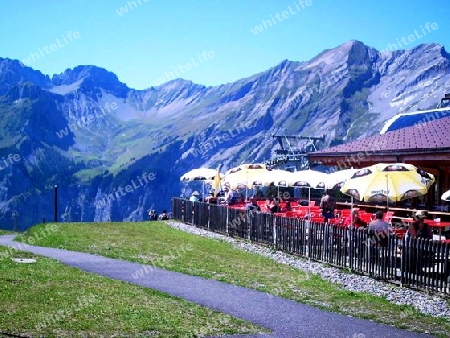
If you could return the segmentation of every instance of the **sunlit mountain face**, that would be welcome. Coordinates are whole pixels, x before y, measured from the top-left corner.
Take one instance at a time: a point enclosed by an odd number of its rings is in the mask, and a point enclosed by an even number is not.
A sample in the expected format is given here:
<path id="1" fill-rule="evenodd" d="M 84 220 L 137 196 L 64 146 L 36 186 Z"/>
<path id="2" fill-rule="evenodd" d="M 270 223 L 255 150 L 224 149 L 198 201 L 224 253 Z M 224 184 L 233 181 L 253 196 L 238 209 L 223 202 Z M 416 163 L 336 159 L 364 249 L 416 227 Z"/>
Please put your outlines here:
<path id="1" fill-rule="evenodd" d="M 0 58 L 0 227 L 24 229 L 43 220 L 54 221 L 55 186 L 57 186 L 57 217 L 59 221 L 116 221 L 145 219 L 148 209 L 169 210 L 171 198 L 180 195 L 185 183 L 180 182 L 180 176 L 191 169 L 199 167 L 221 168 L 222 172 L 242 163 L 261 163 L 271 158 L 279 144 L 273 135 L 326 136 L 320 147 L 342 143 L 379 133 L 385 123 L 396 114 L 434 108 L 449 89 L 450 81 L 449 55 L 441 45 L 425 44 L 406 51 L 380 52 L 357 41 L 350 41 L 338 47 L 326 50 L 307 62 L 284 61 L 270 69 L 235 82 L 213 87 L 209 87 L 178 79 L 144 90 L 135 90 L 120 82 L 115 74 L 94 66 L 77 66 L 51 78 L 14 60 Z"/>

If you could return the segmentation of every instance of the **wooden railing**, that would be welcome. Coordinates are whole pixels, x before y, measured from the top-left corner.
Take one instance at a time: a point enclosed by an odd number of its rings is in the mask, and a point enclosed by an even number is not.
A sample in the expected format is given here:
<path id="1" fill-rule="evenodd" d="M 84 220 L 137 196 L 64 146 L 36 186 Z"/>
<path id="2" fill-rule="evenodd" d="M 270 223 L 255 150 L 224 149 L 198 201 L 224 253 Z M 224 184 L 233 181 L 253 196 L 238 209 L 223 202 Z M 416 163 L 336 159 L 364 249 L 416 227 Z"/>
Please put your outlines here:
<path id="1" fill-rule="evenodd" d="M 442 242 L 421 239 L 417 240 L 405 237 L 400 238 L 395 235 L 380 234 L 339 226 L 310 221 L 305 219 L 277 216 L 267 213 L 235 209 L 224 206 L 199 202 L 191 202 L 185 199 L 173 198 L 172 203 L 172 212 L 173 218 L 188 224 L 233 237 L 237 237 L 266 245 L 272 246 L 278 250 L 328 264 L 404 286 L 428 290 L 448 294 L 450 285 L 449 280 L 450 264 L 450 245 Z"/>

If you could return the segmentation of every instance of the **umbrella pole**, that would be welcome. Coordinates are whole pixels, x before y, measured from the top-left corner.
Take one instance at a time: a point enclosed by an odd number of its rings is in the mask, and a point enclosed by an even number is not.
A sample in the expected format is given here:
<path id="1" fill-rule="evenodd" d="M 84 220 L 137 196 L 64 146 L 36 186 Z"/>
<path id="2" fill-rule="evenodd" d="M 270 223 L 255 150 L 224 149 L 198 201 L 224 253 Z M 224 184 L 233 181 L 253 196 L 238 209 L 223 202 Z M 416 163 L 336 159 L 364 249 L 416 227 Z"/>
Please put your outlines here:
<path id="1" fill-rule="evenodd" d="M 351 196 L 351 208 L 350 217 L 351 219 L 350 218 L 351 223 L 349 224 L 353 225 L 353 196 Z"/>
<path id="2" fill-rule="evenodd" d="M 245 203 L 247 203 L 248 193 L 247 194 L 248 184 L 248 172 L 246 172 L 246 180 L 245 195 Z"/>
<path id="3" fill-rule="evenodd" d="M 308 211 L 309 219 L 311 219 L 310 203 L 311 199 L 310 195 L 310 191 L 311 187 L 308 187 Z"/>
<path id="4" fill-rule="evenodd" d="M 387 192 L 386 197 L 386 206 L 388 212 L 389 209 L 389 187 L 388 178 L 388 174 L 386 174 L 386 187 L 387 189 L 386 194 Z"/>

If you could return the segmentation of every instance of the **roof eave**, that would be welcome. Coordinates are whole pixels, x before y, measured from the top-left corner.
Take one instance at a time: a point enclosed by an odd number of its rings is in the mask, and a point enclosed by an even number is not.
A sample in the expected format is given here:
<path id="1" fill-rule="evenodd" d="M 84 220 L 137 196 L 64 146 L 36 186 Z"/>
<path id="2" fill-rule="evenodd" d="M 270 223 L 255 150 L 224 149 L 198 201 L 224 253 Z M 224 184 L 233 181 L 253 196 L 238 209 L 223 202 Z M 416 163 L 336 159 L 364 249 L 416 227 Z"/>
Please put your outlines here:
<path id="1" fill-rule="evenodd" d="M 367 150 L 363 150 L 348 152 L 349 151 L 343 152 L 326 152 L 310 153 L 306 156 L 311 157 L 342 157 L 363 154 L 368 157 L 375 156 L 405 155 L 415 154 L 420 153 L 434 154 L 443 153 L 450 153 L 450 147 L 443 148 L 425 148 L 403 149 L 381 150 L 370 150 L 370 152 Z"/>

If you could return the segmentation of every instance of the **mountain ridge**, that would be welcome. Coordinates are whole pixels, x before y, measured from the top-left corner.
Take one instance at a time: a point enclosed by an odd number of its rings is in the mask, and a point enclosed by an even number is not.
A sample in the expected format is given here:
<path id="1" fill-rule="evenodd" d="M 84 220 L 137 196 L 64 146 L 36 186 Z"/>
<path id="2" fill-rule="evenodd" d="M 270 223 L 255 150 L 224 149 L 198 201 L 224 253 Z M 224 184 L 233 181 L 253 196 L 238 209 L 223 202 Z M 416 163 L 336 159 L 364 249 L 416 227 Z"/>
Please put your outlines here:
<path id="1" fill-rule="evenodd" d="M 180 78 L 169 80 L 156 86 L 150 85 L 144 89 L 134 89 L 126 85 L 126 83 L 119 80 L 117 75 L 110 71 L 102 67 L 94 65 L 78 65 L 73 68 L 69 68 L 59 73 L 51 74 L 45 74 L 38 70 L 36 70 L 29 66 L 24 65 L 21 61 L 4 57 L 0 57 L 0 67 L 4 61 L 15 63 L 22 68 L 32 70 L 33 72 L 37 72 L 50 83 L 55 86 L 61 85 L 61 80 L 69 76 L 73 73 L 77 74 L 82 73 L 83 70 L 92 70 L 96 72 L 101 72 L 108 73 L 114 77 L 119 82 L 130 90 L 139 91 L 146 91 L 152 88 L 156 88 L 168 83 L 180 81 L 187 82 L 208 88 L 220 87 L 229 84 L 235 83 L 253 77 L 284 64 L 284 63 L 309 64 L 325 55 L 329 52 L 339 55 L 339 51 L 345 50 L 355 45 L 363 46 L 382 55 L 390 55 L 395 54 L 399 55 L 423 48 L 428 49 L 433 46 L 439 48 L 443 57 L 449 58 L 450 54 L 446 51 L 445 46 L 437 43 L 425 43 L 419 44 L 409 49 L 399 49 L 391 51 L 380 51 L 372 47 L 366 45 L 360 40 L 353 39 L 332 48 L 326 49 L 311 59 L 305 61 L 284 59 L 274 66 L 264 71 L 264 70 L 244 78 L 240 78 L 232 82 L 229 82 L 217 85 L 209 86 Z M 0 74 L 4 71 L 0 68 Z"/>
<path id="2" fill-rule="evenodd" d="M 18 212 L 25 228 L 45 218 L 52 219 L 52 186 L 60 187 L 61 209 L 58 214 L 60 220 L 102 221 L 107 220 L 144 219 L 146 208 L 170 209 L 170 198 L 178 195 L 182 187 L 178 177 L 193 168 L 203 166 L 215 168 L 219 165 L 225 170 L 244 162 L 262 162 L 269 159 L 277 145 L 274 134 L 327 136 L 320 147 L 347 142 L 379 132 L 384 122 L 397 113 L 433 107 L 450 86 L 450 58 L 444 47 L 437 44 L 423 44 L 408 50 L 383 53 L 357 40 L 352 40 L 334 48 L 325 50 L 308 61 L 291 61 L 286 59 L 269 69 L 231 83 L 214 86 L 205 86 L 188 80 L 176 79 L 142 90 L 131 89 L 113 73 L 98 66 L 78 66 L 50 77 L 23 65 L 19 61 L 0 58 L 0 113 L 4 120 L 0 124 L 0 154 L 18 154 L 22 159 L 0 174 L 0 223 L 11 228 L 12 212 Z M 108 201 L 107 197 L 136 178 L 153 172 L 156 179 L 120 198 Z M 22 183 L 14 186 L 13 177 L 19 177 Z"/>

